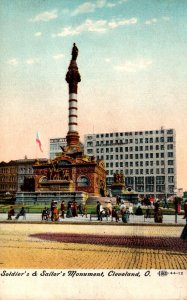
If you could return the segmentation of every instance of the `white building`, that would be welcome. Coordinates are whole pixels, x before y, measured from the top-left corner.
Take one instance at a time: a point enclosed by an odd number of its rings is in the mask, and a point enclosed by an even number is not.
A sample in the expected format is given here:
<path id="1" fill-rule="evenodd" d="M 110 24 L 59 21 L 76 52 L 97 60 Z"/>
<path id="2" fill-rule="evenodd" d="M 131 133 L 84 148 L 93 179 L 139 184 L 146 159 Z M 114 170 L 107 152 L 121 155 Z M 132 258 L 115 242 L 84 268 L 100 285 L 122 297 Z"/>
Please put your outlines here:
<path id="1" fill-rule="evenodd" d="M 50 147 L 49 151 L 49 155 L 50 159 L 54 159 L 57 156 L 62 153 L 62 148 L 67 145 L 67 143 L 66 138 L 52 138 L 50 139 L 50 143 L 49 147 Z"/>
<path id="2" fill-rule="evenodd" d="M 176 134 L 174 129 L 164 129 L 162 128 L 159 130 L 128 132 L 116 132 L 106 133 L 88 134 L 84 136 L 84 144 L 85 154 L 96 157 L 98 160 L 102 158 L 105 162 L 106 169 L 108 173 L 107 178 L 107 184 L 109 187 L 113 180 L 113 174 L 117 171 L 123 171 L 126 181 L 126 185 L 131 187 L 142 195 L 147 194 L 162 198 L 164 195 L 168 196 L 173 194 L 177 184 L 176 181 Z"/>

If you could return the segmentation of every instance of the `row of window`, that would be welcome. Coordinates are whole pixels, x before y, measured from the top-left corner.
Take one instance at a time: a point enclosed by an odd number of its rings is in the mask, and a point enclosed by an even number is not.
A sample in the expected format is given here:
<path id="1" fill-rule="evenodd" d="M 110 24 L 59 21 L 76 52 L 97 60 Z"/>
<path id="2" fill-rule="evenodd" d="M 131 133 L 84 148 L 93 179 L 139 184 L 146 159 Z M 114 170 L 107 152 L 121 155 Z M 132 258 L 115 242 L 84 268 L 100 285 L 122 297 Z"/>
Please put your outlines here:
<path id="1" fill-rule="evenodd" d="M 147 138 L 143 139 L 143 138 L 136 139 L 112 140 L 100 141 L 96 141 L 96 145 L 97 146 L 109 145 L 118 144 L 129 144 L 136 143 L 134 144 L 153 143 L 167 143 L 172 142 L 174 141 L 172 135 L 171 137 L 167 137 L 166 141 L 164 138 L 165 137 L 156 137 L 155 139 L 151 138 Z M 88 141 L 87 143 L 87 147 L 93 147 L 95 145 L 92 141 Z"/>
<path id="2" fill-rule="evenodd" d="M 14 173 L 16 172 L 16 168 L 0 168 L 0 174 Z"/>
<path id="3" fill-rule="evenodd" d="M 154 162 L 152 161 L 138 161 L 134 162 L 133 161 L 129 162 L 114 162 L 116 163 L 110 162 L 111 163 L 107 162 L 106 163 L 106 168 L 110 168 L 109 167 L 113 168 L 114 166 L 117 167 L 124 167 L 128 168 L 129 167 L 133 167 L 154 166 Z M 162 165 L 163 167 L 165 164 L 165 162 L 163 161 L 156 161 L 156 166 Z M 172 161 L 168 161 L 168 165 L 172 165 L 175 163 Z"/>
<path id="4" fill-rule="evenodd" d="M 163 158 L 164 158 L 164 153 L 156 153 L 156 155 L 153 155 L 153 153 L 145 153 L 145 155 L 141 154 L 134 154 L 136 155 L 131 154 L 129 155 L 127 154 L 123 156 L 124 155 L 107 155 L 104 157 L 103 155 L 99 156 L 96 157 L 97 160 L 122 160 L 126 159 L 124 160 L 145 159 L 153 159 L 155 157 L 156 159 Z M 167 160 L 168 165 L 172 165 L 174 164 L 174 160 L 170 159 L 171 160 Z"/>
<path id="5" fill-rule="evenodd" d="M 161 151 L 165 150 L 165 148 L 163 144 L 161 145 L 155 145 L 155 147 L 152 146 L 154 145 L 146 146 L 138 146 L 132 147 L 134 146 L 128 147 L 118 147 L 112 148 L 114 147 L 106 148 L 96 148 L 96 152 L 98 153 L 100 152 L 102 153 L 107 152 L 105 153 L 114 152 L 124 152 L 141 151 L 148 151 L 161 150 Z M 167 144 L 167 150 L 173 150 L 173 144 L 169 144 L 168 146 Z M 89 153 L 93 153 L 93 149 L 87 149 L 88 154 Z M 88 146 L 91 147 L 91 146 L 92 145 Z M 174 152 L 169 152 L 172 153 Z"/>
<path id="6" fill-rule="evenodd" d="M 0 182 L 14 182 L 18 179 L 17 178 L 16 176 L 0 176 Z"/>
<path id="7" fill-rule="evenodd" d="M 173 134 L 173 129 L 165 130 L 161 129 L 163 130 L 150 131 L 146 131 L 142 132 L 143 131 L 137 132 L 122 132 L 110 133 L 100 134 L 96 134 L 96 138 L 110 137 L 117 136 L 115 137 L 122 136 L 130 136 L 135 135 L 152 134 L 162 134 L 166 133 L 169 134 Z M 90 139 L 94 136 L 91 135 L 86 138 Z"/>
<path id="8" fill-rule="evenodd" d="M 163 168 L 159 169 L 161 168 L 156 168 L 155 172 L 154 173 L 154 169 L 125 169 L 125 175 L 140 175 L 138 174 L 142 175 L 145 174 L 147 175 L 156 173 L 157 174 L 165 174 L 166 172 L 166 170 Z M 168 168 L 167 171 L 167 173 L 170 174 L 174 174 L 174 168 Z M 113 170 L 107 170 L 108 174 L 106 175 L 112 175 L 116 172 Z"/>
<path id="9" fill-rule="evenodd" d="M 8 184 L 4 185 L 1 185 L 0 183 L 0 190 L 3 191 L 15 191 L 16 189 L 16 185 L 15 184 L 11 184 L 7 185 Z"/>

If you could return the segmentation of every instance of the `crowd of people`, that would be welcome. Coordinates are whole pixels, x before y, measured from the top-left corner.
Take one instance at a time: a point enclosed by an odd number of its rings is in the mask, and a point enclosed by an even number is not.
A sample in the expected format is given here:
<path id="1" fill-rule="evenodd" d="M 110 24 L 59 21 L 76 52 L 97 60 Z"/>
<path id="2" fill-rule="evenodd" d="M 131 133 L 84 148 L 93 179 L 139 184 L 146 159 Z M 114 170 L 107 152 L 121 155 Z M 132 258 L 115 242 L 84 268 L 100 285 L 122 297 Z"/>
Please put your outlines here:
<path id="1" fill-rule="evenodd" d="M 52 200 L 50 209 L 46 207 L 44 209 L 42 212 L 42 220 L 47 220 L 51 219 L 51 221 L 59 221 L 60 218 L 65 219 L 65 217 L 67 218 L 78 217 L 78 215 L 79 213 L 82 217 L 85 216 L 87 217 L 87 208 L 86 203 L 84 206 L 82 203 L 78 204 L 76 200 L 70 201 L 67 202 L 67 205 L 66 205 L 64 200 L 61 201 L 60 208 L 58 208 L 57 203 L 57 201 Z"/>
<path id="2" fill-rule="evenodd" d="M 109 199 L 106 203 L 105 207 L 99 202 L 101 201 L 97 201 L 96 209 L 98 221 L 102 221 L 103 219 L 103 217 L 110 217 L 110 216 L 116 220 L 117 223 L 120 219 L 121 218 L 124 223 L 128 223 L 129 219 L 129 217 L 131 214 L 135 214 L 133 212 L 133 204 L 127 205 L 126 206 L 125 201 L 121 200 L 118 203 L 118 205 L 113 205 L 111 201 Z"/>

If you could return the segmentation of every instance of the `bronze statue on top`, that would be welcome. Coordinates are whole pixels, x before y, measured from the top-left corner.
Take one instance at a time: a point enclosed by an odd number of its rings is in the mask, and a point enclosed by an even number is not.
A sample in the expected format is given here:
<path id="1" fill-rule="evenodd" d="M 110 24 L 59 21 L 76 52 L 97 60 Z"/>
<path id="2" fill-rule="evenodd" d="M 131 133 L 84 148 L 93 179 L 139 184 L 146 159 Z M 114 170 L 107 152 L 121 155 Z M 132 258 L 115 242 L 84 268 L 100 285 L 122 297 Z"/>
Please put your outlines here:
<path id="1" fill-rule="evenodd" d="M 78 55 L 78 49 L 75 43 L 73 44 L 72 53 L 72 60 L 76 60 Z"/>

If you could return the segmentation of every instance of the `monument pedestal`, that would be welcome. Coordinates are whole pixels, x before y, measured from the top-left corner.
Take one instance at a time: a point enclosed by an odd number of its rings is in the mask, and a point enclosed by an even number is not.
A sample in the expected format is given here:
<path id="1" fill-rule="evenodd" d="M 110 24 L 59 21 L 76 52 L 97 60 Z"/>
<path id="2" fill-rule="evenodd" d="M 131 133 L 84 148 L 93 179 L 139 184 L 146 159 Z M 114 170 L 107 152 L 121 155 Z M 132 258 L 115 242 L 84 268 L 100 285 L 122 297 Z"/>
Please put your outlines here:
<path id="1" fill-rule="evenodd" d="M 125 189 L 125 185 L 122 183 L 113 183 L 111 187 L 111 192 L 113 197 L 115 197 L 115 196 L 123 194 L 123 193 Z"/>

